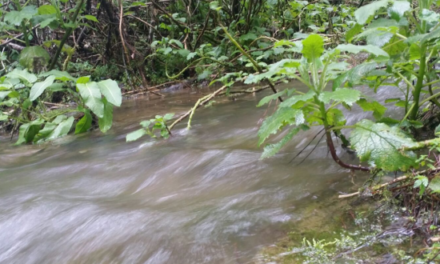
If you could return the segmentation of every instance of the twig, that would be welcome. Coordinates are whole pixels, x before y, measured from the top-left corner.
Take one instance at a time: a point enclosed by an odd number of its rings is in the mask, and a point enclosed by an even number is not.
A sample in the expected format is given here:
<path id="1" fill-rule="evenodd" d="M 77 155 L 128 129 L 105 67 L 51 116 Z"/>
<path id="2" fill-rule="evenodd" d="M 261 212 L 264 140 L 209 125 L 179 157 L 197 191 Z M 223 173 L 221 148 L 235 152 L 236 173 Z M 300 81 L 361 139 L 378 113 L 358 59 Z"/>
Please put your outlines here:
<path id="1" fill-rule="evenodd" d="M 180 122 L 187 117 L 192 113 L 198 108 L 205 104 L 211 100 L 222 91 L 228 87 L 229 86 L 223 86 L 217 90 L 213 93 L 200 99 L 201 101 L 197 103 L 195 107 L 192 108 L 187 112 L 172 123 L 169 127 L 170 130 L 178 123 Z"/>
<path id="2" fill-rule="evenodd" d="M 408 176 L 401 176 L 389 182 L 373 187 L 373 190 L 378 190 L 383 188 L 387 186 L 395 183 L 398 182 L 405 180 L 409 178 Z M 359 191 L 354 193 L 349 194 L 339 195 L 338 198 L 347 198 L 360 195 L 360 193 Z"/>

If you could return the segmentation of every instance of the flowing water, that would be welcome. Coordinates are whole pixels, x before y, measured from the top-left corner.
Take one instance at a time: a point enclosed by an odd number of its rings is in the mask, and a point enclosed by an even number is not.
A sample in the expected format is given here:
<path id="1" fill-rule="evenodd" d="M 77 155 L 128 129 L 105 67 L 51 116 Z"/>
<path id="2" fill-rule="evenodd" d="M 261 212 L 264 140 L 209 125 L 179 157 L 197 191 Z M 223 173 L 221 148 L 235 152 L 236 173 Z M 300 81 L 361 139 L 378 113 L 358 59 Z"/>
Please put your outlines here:
<path id="1" fill-rule="evenodd" d="M 154 140 L 146 138 L 130 143 L 125 143 L 125 135 L 138 127 L 138 123 L 155 115 L 173 112 L 180 115 L 193 105 L 201 91 L 183 91 L 169 95 L 162 99 L 144 98 L 125 101 L 120 109 L 115 110 L 114 127 L 107 135 L 94 132 L 79 136 L 69 136 L 47 145 L 13 147 L 6 138 L 0 138 L 0 263 L 203 263 L 250 263 L 260 248 L 271 244 L 286 233 L 289 225 L 302 217 L 302 209 L 310 203 L 336 196 L 339 191 L 346 191 L 353 187 L 347 171 L 337 166 L 328 155 L 325 143 L 321 142 L 305 161 L 298 164 L 315 145 L 310 145 L 298 159 L 291 161 L 295 154 L 313 139 L 318 130 L 313 130 L 300 134 L 275 158 L 259 161 L 262 150 L 257 145 L 257 130 L 267 108 L 255 108 L 263 94 L 245 96 L 234 100 L 219 97 L 214 105 L 196 112 L 191 130 L 186 130 L 183 123 L 177 126 L 169 140 Z M 355 158 L 339 150 L 344 159 L 353 162 Z M 361 118 L 359 111 L 355 109 L 357 119 Z"/>

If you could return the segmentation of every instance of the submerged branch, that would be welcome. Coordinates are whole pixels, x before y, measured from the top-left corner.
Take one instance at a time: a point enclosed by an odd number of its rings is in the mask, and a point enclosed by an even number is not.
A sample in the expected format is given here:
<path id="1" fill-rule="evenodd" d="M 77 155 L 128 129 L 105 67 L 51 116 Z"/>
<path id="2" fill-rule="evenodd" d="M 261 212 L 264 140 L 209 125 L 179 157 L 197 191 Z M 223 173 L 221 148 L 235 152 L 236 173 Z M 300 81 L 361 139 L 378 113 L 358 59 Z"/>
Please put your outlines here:
<path id="1" fill-rule="evenodd" d="M 211 100 L 217 95 L 229 86 L 223 86 L 211 94 L 208 95 L 199 99 L 195 106 L 192 108 L 187 112 L 176 120 L 168 127 L 170 131 L 176 124 L 177 124 L 186 118 L 194 113 L 196 109 L 202 106 Z"/>

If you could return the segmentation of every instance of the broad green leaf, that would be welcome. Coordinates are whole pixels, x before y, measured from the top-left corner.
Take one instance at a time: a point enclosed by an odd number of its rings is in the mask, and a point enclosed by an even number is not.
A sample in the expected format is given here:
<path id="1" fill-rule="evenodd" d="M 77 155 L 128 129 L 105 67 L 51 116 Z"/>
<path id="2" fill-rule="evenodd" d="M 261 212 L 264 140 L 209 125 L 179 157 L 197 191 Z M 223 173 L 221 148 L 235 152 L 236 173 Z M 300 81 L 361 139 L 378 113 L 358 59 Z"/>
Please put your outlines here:
<path id="1" fill-rule="evenodd" d="M 0 121 L 7 121 L 9 118 L 9 116 L 0 112 Z"/>
<path id="2" fill-rule="evenodd" d="M 36 75 L 33 74 L 28 72 L 27 70 L 22 70 L 15 68 L 15 69 L 7 74 L 5 75 L 8 77 L 12 79 L 16 78 L 27 82 L 31 84 L 38 80 L 37 79 Z"/>
<path id="3" fill-rule="evenodd" d="M 405 15 L 403 14 L 411 9 L 410 2 L 408 1 L 395 1 L 392 6 L 388 9 L 388 12 L 390 16 L 391 17 L 397 21 L 401 21 L 399 20 Z"/>
<path id="4" fill-rule="evenodd" d="M 22 124 L 19 129 L 18 139 L 17 140 L 15 144 L 16 145 L 20 145 L 26 142 L 25 135 L 29 127 L 29 123 L 25 123 L 27 124 Z"/>
<path id="5" fill-rule="evenodd" d="M 302 42 L 303 46 L 302 53 L 305 58 L 310 62 L 313 61 L 318 58 L 323 54 L 324 50 L 324 42 L 322 37 L 316 34 L 312 34 L 304 40 Z"/>
<path id="6" fill-rule="evenodd" d="M 6 14 L 4 18 L 4 22 L 8 22 L 8 23 L 16 26 L 20 26 L 21 23 L 25 20 L 30 20 L 38 11 L 35 6 L 31 5 L 27 6 L 26 6 L 20 11 L 11 11 Z"/>
<path id="7" fill-rule="evenodd" d="M 106 97 L 107 101 L 118 107 L 121 105 L 122 101 L 122 96 L 120 87 L 119 87 L 117 82 L 109 79 L 107 80 L 101 81 L 98 83 L 101 93 Z"/>
<path id="8" fill-rule="evenodd" d="M 103 100 L 104 104 L 104 115 L 103 117 L 98 119 L 99 129 L 100 127 L 101 132 L 105 133 L 112 127 L 113 117 L 113 105 L 110 103 L 105 99 Z"/>
<path id="9" fill-rule="evenodd" d="M 44 122 L 44 120 L 40 119 L 36 119 L 38 120 L 31 121 L 30 123 L 22 124 L 19 129 L 19 134 L 18 139 L 15 145 L 19 145 L 23 143 L 27 143 L 32 142 L 34 138 L 41 128 L 41 126 Z"/>
<path id="10" fill-rule="evenodd" d="M 82 98 L 84 99 L 86 105 L 90 108 L 92 112 L 98 116 L 99 118 L 103 118 L 104 116 L 104 105 L 101 99 L 101 93 L 98 84 L 95 82 L 92 82 L 88 83 L 77 83 L 76 86 L 78 89 Z"/>
<path id="11" fill-rule="evenodd" d="M 297 109 L 293 109 L 285 107 L 286 108 L 280 108 L 272 115 L 265 119 L 260 128 L 258 133 L 259 137 L 259 141 L 258 144 L 261 145 L 271 134 L 275 134 L 280 128 L 287 124 L 294 124 L 299 125 L 305 122 L 304 115 L 302 111 Z"/>
<path id="12" fill-rule="evenodd" d="M 57 125 L 61 123 L 62 122 L 67 119 L 67 116 L 63 115 L 58 115 L 53 121 L 52 119 L 52 123 L 57 124 Z"/>
<path id="13" fill-rule="evenodd" d="M 91 127 L 93 118 L 92 117 L 92 116 L 88 110 L 85 110 L 84 115 L 78 122 L 76 125 L 75 132 L 75 134 L 79 134 L 87 132 Z"/>
<path id="14" fill-rule="evenodd" d="M 348 43 L 350 43 L 355 36 L 361 32 L 362 32 L 362 25 L 358 24 L 357 24 L 345 33 L 345 38 Z"/>
<path id="15" fill-rule="evenodd" d="M 378 0 L 380 1 L 375 1 L 363 6 L 356 10 L 354 14 L 358 24 L 363 25 L 368 22 L 369 18 L 374 15 L 378 10 L 382 8 L 387 7 L 390 0 Z"/>
<path id="16" fill-rule="evenodd" d="M 9 95 L 11 91 L 0 91 L 0 101 L 7 97 Z"/>
<path id="17" fill-rule="evenodd" d="M 440 136 L 440 125 L 439 125 L 435 128 L 435 132 L 434 130 L 436 136 Z"/>
<path id="18" fill-rule="evenodd" d="M 33 69 L 36 65 L 37 63 L 39 67 L 43 67 L 47 65 L 50 59 L 50 55 L 49 54 L 45 49 L 40 46 L 30 46 L 32 47 L 27 47 L 22 50 L 19 57 L 19 63 L 24 67 L 28 69 Z"/>
<path id="19" fill-rule="evenodd" d="M 16 98 L 20 97 L 20 93 L 16 91 L 11 91 L 8 95 L 9 98 Z"/>
<path id="20" fill-rule="evenodd" d="M 38 9 L 38 14 L 41 15 L 45 15 L 56 14 L 57 12 L 56 8 L 52 5 L 41 5 Z"/>
<path id="21" fill-rule="evenodd" d="M 58 125 L 52 132 L 48 137 L 47 139 L 50 140 L 65 136 L 66 135 L 69 133 L 74 121 L 74 117 L 72 116 L 70 117 L 58 124 Z"/>
<path id="22" fill-rule="evenodd" d="M 310 90 L 310 91 L 306 93 L 307 94 L 293 96 L 285 100 L 281 103 L 279 107 L 282 108 L 286 107 L 290 108 L 291 107 L 297 103 L 301 101 L 305 102 L 311 99 L 315 96 L 315 94 L 314 92 Z"/>
<path id="23" fill-rule="evenodd" d="M 272 156 L 279 152 L 279 150 L 293 138 L 299 131 L 304 130 L 309 130 L 308 126 L 304 125 L 300 125 L 302 126 L 295 127 L 290 130 L 279 142 L 265 146 L 264 151 L 260 159 L 264 159 Z"/>
<path id="24" fill-rule="evenodd" d="M 253 33 L 247 33 L 247 34 L 240 36 L 239 40 L 240 38 L 240 42 L 241 41 L 253 40 L 257 38 L 257 37 L 258 36 Z"/>
<path id="25" fill-rule="evenodd" d="M 174 117 L 174 113 L 169 113 L 165 114 L 163 118 L 165 122 L 166 121 L 170 120 Z"/>
<path id="26" fill-rule="evenodd" d="M 421 47 L 415 43 L 414 43 L 412 44 L 411 45 L 409 51 L 410 56 L 410 60 L 417 60 L 421 58 Z"/>
<path id="27" fill-rule="evenodd" d="M 425 34 L 417 36 L 417 40 L 418 39 L 420 38 L 422 42 L 430 41 L 431 40 L 440 38 L 440 27 L 436 29 L 427 34 Z M 409 41 L 408 39 L 407 41 Z M 413 40 L 414 42 L 414 39 Z"/>
<path id="28" fill-rule="evenodd" d="M 197 53 L 196 52 L 192 52 L 188 54 L 186 59 L 189 60 L 193 59 L 196 55 L 197 57 Z"/>
<path id="29" fill-rule="evenodd" d="M 428 27 L 428 29 L 430 29 L 439 23 L 440 18 L 440 14 L 439 14 L 432 10 L 423 9 L 421 13 L 420 18 L 421 20 L 426 22 Z"/>
<path id="30" fill-rule="evenodd" d="M 324 103 L 327 104 L 332 100 L 338 102 L 343 102 L 350 106 L 354 103 L 360 99 L 360 97 L 361 93 L 357 90 L 345 88 L 339 88 L 334 91 L 330 92 L 322 92 L 319 96 L 319 100 Z"/>
<path id="31" fill-rule="evenodd" d="M 287 88 L 286 90 L 281 91 L 271 95 L 265 97 L 261 99 L 257 106 L 258 107 L 260 107 L 268 103 L 273 100 L 277 100 L 280 96 L 284 95 L 287 91 Z"/>
<path id="32" fill-rule="evenodd" d="M 385 170 L 386 171 L 395 171 L 397 170 L 406 171 L 412 167 L 417 166 L 416 161 L 416 155 L 410 151 L 403 151 L 402 148 L 416 145 L 412 138 L 411 138 L 397 127 L 389 127 L 388 125 L 381 123 L 375 123 L 369 120 L 363 120 L 356 124 L 356 127 L 351 134 L 350 141 L 353 147 L 356 151 L 361 161 L 369 161 L 370 166 Z"/>
<path id="33" fill-rule="evenodd" d="M 388 53 L 390 56 L 401 55 L 405 52 L 407 48 L 407 44 L 403 43 L 399 37 L 395 36 L 393 36 L 386 47 L 384 47 L 384 51 Z"/>
<path id="34" fill-rule="evenodd" d="M 81 76 L 83 77 L 79 77 L 76 82 L 78 84 L 85 84 L 89 82 L 90 80 L 90 76 Z"/>
<path id="35" fill-rule="evenodd" d="M 379 57 L 381 56 L 387 58 L 389 57 L 388 53 L 376 46 L 370 45 L 359 46 L 351 44 L 341 44 L 334 48 L 342 52 L 347 52 L 356 54 L 363 51 L 374 55 Z"/>
<path id="36" fill-rule="evenodd" d="M 359 40 L 365 37 L 366 37 L 367 43 L 367 44 L 379 47 L 381 47 L 388 43 L 393 36 L 394 36 L 393 33 L 388 32 L 388 28 L 378 28 L 374 27 L 366 30 L 362 33 L 357 36 L 355 40 Z M 393 21 L 395 20 L 390 20 Z"/>
<path id="37" fill-rule="evenodd" d="M 77 79 L 73 77 L 68 73 L 68 72 L 56 70 L 52 70 L 50 71 L 41 73 L 39 76 L 42 77 L 50 76 L 50 75 L 54 76 L 56 80 L 60 80 L 64 82 L 71 80 L 71 81 L 75 81 Z"/>
<path id="38" fill-rule="evenodd" d="M 128 142 L 129 142 L 137 140 L 146 134 L 144 129 L 141 129 L 137 130 L 128 134 L 127 133 L 126 140 Z"/>
<path id="39" fill-rule="evenodd" d="M 99 22 L 97 18 L 95 16 L 91 15 L 85 15 L 84 18 L 90 21 L 97 22 L 98 23 Z"/>
<path id="40" fill-rule="evenodd" d="M 373 101 L 369 102 L 365 99 L 360 99 L 360 100 L 356 102 L 363 110 L 364 111 L 372 111 L 373 113 L 374 119 L 375 117 L 378 121 L 383 116 L 387 109 L 386 107 L 376 101 Z"/>
<path id="41" fill-rule="evenodd" d="M 29 99 L 32 101 L 36 100 L 45 90 L 48 87 L 52 85 L 55 79 L 55 77 L 53 76 L 48 76 L 44 81 L 35 83 L 32 87 L 30 91 Z"/>
<path id="42" fill-rule="evenodd" d="M 440 177 L 437 176 L 433 178 L 429 184 L 428 187 L 433 193 L 440 193 Z"/>
<path id="43" fill-rule="evenodd" d="M 36 136 L 35 135 L 34 142 L 39 143 L 43 141 L 50 135 L 57 126 L 57 124 L 51 123 L 46 123 L 44 126 L 44 128 L 40 130 Z"/>

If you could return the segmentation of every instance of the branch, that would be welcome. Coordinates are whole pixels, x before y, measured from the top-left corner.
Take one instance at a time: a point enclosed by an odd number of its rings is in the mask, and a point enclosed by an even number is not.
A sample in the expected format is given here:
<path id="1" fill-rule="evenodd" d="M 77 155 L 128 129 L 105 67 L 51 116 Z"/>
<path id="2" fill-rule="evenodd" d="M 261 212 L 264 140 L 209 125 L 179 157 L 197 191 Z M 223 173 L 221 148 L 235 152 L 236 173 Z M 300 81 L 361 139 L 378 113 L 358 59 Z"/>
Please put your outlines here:
<path id="1" fill-rule="evenodd" d="M 205 104 L 211 100 L 217 95 L 229 86 L 223 86 L 217 90 L 213 93 L 207 96 L 201 98 L 196 104 L 196 105 L 183 115 L 180 117 L 169 126 L 169 130 L 171 130 L 176 124 L 180 122 L 184 119 L 190 115 L 198 108 Z"/>

